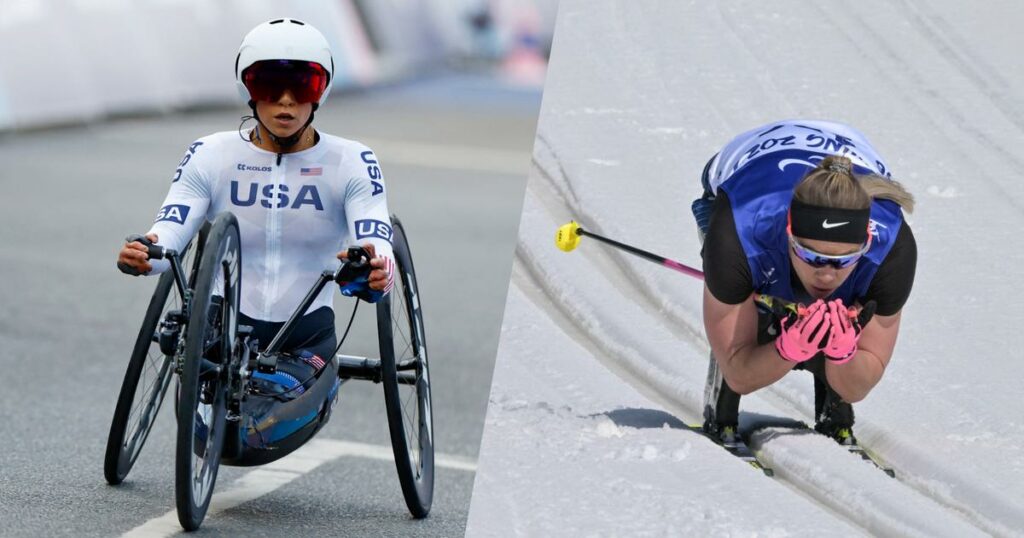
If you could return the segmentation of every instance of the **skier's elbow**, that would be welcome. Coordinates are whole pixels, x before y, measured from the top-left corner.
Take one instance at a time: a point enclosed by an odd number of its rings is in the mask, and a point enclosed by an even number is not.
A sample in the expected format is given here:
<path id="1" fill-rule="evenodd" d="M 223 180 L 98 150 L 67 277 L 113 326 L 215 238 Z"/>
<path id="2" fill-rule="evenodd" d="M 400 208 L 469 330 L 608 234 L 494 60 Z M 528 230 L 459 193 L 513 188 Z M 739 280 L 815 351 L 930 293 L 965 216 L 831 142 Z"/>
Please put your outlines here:
<path id="1" fill-rule="evenodd" d="M 856 403 L 863 400 L 867 395 L 870 391 L 855 391 L 847 390 L 842 392 L 837 391 L 837 393 L 842 399 L 844 401 L 851 404 Z"/>
<path id="2" fill-rule="evenodd" d="M 826 380 L 829 385 L 842 400 L 851 404 L 864 400 L 877 384 L 881 377 L 881 371 L 860 371 L 848 369 L 844 370 L 842 365 L 837 367 L 826 367 Z"/>
<path id="3" fill-rule="evenodd" d="M 837 379 L 836 376 L 828 377 L 827 375 L 828 382 L 837 395 L 845 402 L 851 404 L 864 400 L 875 384 L 858 383 L 852 382 L 847 379 Z"/>
<path id="4" fill-rule="evenodd" d="M 743 359 L 745 358 L 738 354 L 725 361 L 718 361 L 724 379 L 730 389 L 740 395 L 747 395 L 771 384 L 779 378 L 771 373 L 767 373 L 756 367 L 756 363 Z"/>
<path id="5" fill-rule="evenodd" d="M 753 382 L 753 380 L 737 374 L 736 372 L 723 372 L 723 376 L 729 388 L 734 392 L 742 396 L 749 394 L 764 387 Z"/>

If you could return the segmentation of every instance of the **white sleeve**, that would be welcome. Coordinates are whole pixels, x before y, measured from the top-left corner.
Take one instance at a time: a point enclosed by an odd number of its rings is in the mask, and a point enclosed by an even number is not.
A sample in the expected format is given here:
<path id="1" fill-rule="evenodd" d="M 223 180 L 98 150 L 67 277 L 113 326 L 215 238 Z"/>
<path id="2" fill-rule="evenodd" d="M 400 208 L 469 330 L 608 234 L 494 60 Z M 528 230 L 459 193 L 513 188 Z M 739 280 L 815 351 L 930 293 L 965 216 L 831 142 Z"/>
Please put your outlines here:
<path id="1" fill-rule="evenodd" d="M 147 233 L 155 233 L 158 238 L 157 244 L 180 252 L 197 231 L 205 219 L 211 198 L 211 185 L 205 166 L 212 157 L 212 149 L 202 147 L 204 143 L 200 140 L 190 145 L 173 178 L 172 184 L 153 225 Z M 160 273 L 169 269 L 169 263 L 165 260 L 155 260 L 151 262 L 153 269 L 150 274 Z"/>
<path id="2" fill-rule="evenodd" d="M 390 292 L 395 271 L 392 243 L 393 230 L 388 209 L 384 179 L 377 159 L 372 150 L 363 146 L 357 163 L 353 165 L 346 188 L 344 205 L 350 239 L 357 245 L 368 243 L 373 244 L 377 255 L 385 259 L 390 277 L 384 293 Z"/>

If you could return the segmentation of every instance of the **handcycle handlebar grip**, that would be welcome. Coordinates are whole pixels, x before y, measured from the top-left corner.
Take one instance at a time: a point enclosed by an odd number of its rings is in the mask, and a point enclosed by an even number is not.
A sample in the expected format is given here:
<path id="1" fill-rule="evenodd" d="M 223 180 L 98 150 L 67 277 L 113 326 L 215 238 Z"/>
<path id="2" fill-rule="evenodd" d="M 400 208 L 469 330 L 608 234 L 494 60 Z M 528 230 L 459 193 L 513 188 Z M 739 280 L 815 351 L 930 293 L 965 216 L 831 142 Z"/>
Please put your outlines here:
<path id="1" fill-rule="evenodd" d="M 369 263 L 370 259 L 368 252 L 362 247 L 349 247 L 347 254 L 347 259 L 336 274 L 334 280 L 339 286 L 344 286 L 356 280 L 360 277 L 366 278 L 370 271 L 370 267 Z"/>
<path id="2" fill-rule="evenodd" d="M 166 251 L 163 247 L 156 245 L 143 235 L 137 234 L 131 234 L 125 238 L 126 243 L 139 242 L 146 246 L 149 259 L 163 259 L 167 253 L 173 251 Z M 117 266 L 121 272 L 134 276 L 143 274 L 131 266 L 118 261 Z"/>
<path id="3" fill-rule="evenodd" d="M 165 256 L 165 249 L 161 246 L 155 244 L 143 235 L 137 234 L 128 235 L 125 240 L 127 243 L 136 242 L 136 241 L 141 243 L 147 247 L 147 252 L 149 259 L 163 259 Z"/>

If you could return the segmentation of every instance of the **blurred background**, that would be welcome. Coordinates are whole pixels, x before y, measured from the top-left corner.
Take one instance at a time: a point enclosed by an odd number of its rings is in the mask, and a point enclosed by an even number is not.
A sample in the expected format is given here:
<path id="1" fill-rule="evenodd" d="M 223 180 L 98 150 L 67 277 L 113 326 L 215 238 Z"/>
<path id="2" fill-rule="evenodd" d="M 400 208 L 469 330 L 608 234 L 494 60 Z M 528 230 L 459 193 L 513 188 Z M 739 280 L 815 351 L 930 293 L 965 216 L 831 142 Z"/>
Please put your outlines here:
<path id="1" fill-rule="evenodd" d="M 555 15 L 555 0 L 478 1 L 448 0 L 203 1 L 199 0 L 1 0 L 0 43 L 0 188 L 11 194 L 0 198 L 0 382 L 4 435 L 0 437 L 0 519 L 3 536 L 53 536 L 170 535 L 180 530 L 173 515 L 174 419 L 166 404 L 140 457 L 124 485 L 111 488 L 102 477 L 102 459 L 110 421 L 129 355 L 156 279 L 124 277 L 114 267 L 123 237 L 147 230 L 161 204 L 180 156 L 193 140 L 214 132 L 236 130 L 248 110 L 236 92 L 232 67 L 241 38 L 255 25 L 276 17 L 295 17 L 315 25 L 332 43 L 337 73 L 331 96 L 316 114 L 316 129 L 367 143 L 377 152 L 388 184 L 389 207 L 405 224 L 417 270 L 431 364 L 437 468 L 433 511 L 427 520 L 410 520 L 392 462 L 381 387 L 364 381 L 344 384 L 331 421 L 317 439 L 364 443 L 367 454 L 335 458 L 260 497 L 209 515 L 201 531 L 207 535 L 316 535 L 461 536 L 465 526 Z M 363 307 L 341 353 L 376 355 L 374 309 Z M 222 467 L 213 501 L 261 484 L 251 469 Z M 339 296 L 335 304 L 340 335 L 353 304 Z"/>
<path id="2" fill-rule="evenodd" d="M 241 0 L 214 2 L 199 0 L 4 0 L 0 31 L 0 130 L 57 125 L 141 112 L 166 111 L 202 106 L 233 104 L 236 94 L 230 62 L 242 37 L 256 24 L 284 14 L 314 23 L 331 42 L 337 67 L 334 89 L 363 88 L 436 72 L 440 68 L 500 68 L 498 75 L 510 83 L 541 86 L 553 29 L 557 0 Z"/>

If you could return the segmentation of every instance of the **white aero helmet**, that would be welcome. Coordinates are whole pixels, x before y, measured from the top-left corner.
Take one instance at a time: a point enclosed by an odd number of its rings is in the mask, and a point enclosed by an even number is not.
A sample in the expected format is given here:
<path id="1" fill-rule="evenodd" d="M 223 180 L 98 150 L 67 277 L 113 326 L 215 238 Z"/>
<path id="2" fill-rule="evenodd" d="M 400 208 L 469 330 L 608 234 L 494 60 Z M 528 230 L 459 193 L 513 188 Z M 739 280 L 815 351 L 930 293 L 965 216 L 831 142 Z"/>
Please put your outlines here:
<path id="1" fill-rule="evenodd" d="M 249 90 L 244 84 L 242 76 L 244 71 L 257 62 L 269 60 L 281 60 L 304 61 L 317 63 L 327 71 L 328 79 L 316 105 L 322 104 L 328 96 L 333 82 L 334 64 L 329 44 L 324 36 L 314 27 L 302 21 L 289 18 L 278 18 L 263 23 L 257 26 L 247 34 L 240 45 L 235 67 L 236 83 L 241 96 L 248 102 L 254 100 Z"/>

